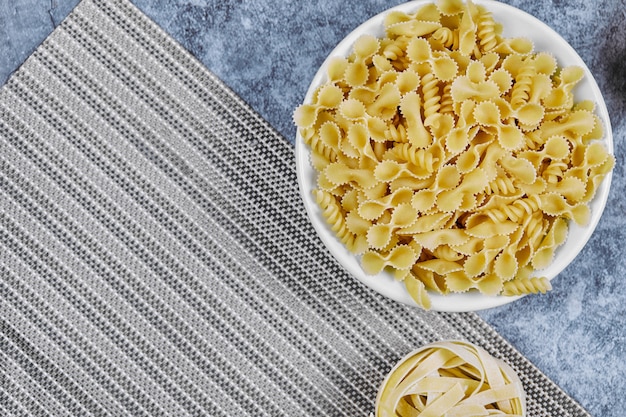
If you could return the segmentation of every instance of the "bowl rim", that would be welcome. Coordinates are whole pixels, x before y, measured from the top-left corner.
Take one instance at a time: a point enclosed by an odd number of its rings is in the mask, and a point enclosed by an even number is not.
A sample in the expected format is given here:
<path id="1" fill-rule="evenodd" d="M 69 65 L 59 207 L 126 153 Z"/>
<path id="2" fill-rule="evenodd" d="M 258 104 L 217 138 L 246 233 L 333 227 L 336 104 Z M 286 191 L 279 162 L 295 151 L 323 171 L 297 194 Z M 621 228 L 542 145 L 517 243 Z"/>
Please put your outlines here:
<path id="1" fill-rule="evenodd" d="M 608 110 L 602 94 L 594 77 L 583 60 L 569 43 L 558 33 L 539 19 L 522 10 L 510 5 L 491 0 L 472 0 L 474 4 L 485 6 L 493 15 L 495 20 L 503 25 L 503 37 L 526 37 L 534 43 L 533 53 L 548 52 L 556 58 L 559 68 L 575 64 L 583 69 L 584 77 L 575 88 L 576 102 L 583 98 L 593 100 L 596 106 L 595 113 L 603 123 L 603 142 L 609 154 L 614 155 L 612 130 Z M 367 275 L 360 266 L 359 257 L 348 251 L 330 229 L 311 193 L 317 174 L 310 163 L 308 148 L 297 128 L 295 142 L 296 173 L 300 192 L 308 216 L 318 235 L 334 258 L 353 276 L 368 287 L 385 296 L 406 305 L 417 306 L 401 283 L 394 280 L 390 274 L 383 272 L 377 275 Z M 612 171 L 606 175 L 589 204 L 591 215 L 587 225 L 581 227 L 569 221 L 568 237 L 565 243 L 556 249 L 553 261 L 541 274 L 551 280 L 563 271 L 583 249 L 597 227 L 608 200 L 612 176 Z M 384 10 L 359 25 L 340 41 L 327 56 L 313 78 L 306 93 L 303 103 L 311 102 L 315 89 L 326 82 L 326 69 L 331 59 L 338 56 L 344 57 L 349 54 L 356 39 L 363 34 L 372 34 L 380 38 L 384 33 L 383 21 L 386 15 L 392 11 L 413 12 L 423 5 L 430 4 L 435 0 L 413 0 Z M 463 312 L 476 311 L 505 305 L 526 296 L 489 296 L 476 292 L 454 293 L 442 295 L 429 290 L 432 311 L 453 312 Z M 551 48 L 540 47 L 547 43 Z M 577 239 L 572 239 L 573 231 Z"/>

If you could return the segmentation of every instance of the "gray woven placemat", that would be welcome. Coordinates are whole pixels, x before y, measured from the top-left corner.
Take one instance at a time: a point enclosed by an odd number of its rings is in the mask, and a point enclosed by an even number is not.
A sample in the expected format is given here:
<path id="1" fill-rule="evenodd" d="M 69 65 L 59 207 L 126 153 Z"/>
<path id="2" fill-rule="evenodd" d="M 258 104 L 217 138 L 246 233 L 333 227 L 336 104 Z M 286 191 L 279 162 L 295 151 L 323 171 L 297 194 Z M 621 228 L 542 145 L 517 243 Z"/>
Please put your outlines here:
<path id="1" fill-rule="evenodd" d="M 378 385 L 397 360 L 423 343 L 445 339 L 465 339 L 479 344 L 514 367 L 526 386 L 530 416 L 584 416 L 589 415 L 474 314 L 441 314 L 409 308 L 379 296 L 349 277 L 326 251 L 310 225 L 299 199 L 292 146 L 159 28 L 127 1 L 84 1 L 0 90 L 0 415 L 111 416 L 135 415 L 158 416 L 364 416 L 372 411 Z"/>

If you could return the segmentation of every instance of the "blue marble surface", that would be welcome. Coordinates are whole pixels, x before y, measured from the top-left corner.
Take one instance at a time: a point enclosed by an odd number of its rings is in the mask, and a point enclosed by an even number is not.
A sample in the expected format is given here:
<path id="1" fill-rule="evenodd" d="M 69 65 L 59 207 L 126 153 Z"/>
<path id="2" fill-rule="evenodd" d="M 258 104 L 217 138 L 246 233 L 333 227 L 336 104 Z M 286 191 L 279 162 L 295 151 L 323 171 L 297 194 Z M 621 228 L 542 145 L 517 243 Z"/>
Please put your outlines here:
<path id="1" fill-rule="evenodd" d="M 605 98 L 613 125 L 616 165 L 608 204 L 596 232 L 572 265 L 553 281 L 554 290 L 544 296 L 530 296 L 507 306 L 484 311 L 479 314 L 544 372 L 595 416 L 623 416 L 626 409 L 626 288 L 622 281 L 625 277 L 626 239 L 626 204 L 623 160 L 626 135 L 626 37 L 626 4 L 624 0 L 601 0 L 594 2 L 579 0 L 505 0 L 505 2 L 528 12 L 550 25 L 570 43 L 591 69 Z M 400 2 L 396 0 L 289 2 L 273 0 L 173 0 L 133 0 L 135 4 L 192 53 L 264 117 L 287 140 L 293 141 L 295 130 L 291 121 L 292 110 L 300 103 L 317 68 L 336 44 L 362 21 Z M 0 86 L 6 80 L 73 8 L 78 0 L 1 0 L 0 5 Z"/>

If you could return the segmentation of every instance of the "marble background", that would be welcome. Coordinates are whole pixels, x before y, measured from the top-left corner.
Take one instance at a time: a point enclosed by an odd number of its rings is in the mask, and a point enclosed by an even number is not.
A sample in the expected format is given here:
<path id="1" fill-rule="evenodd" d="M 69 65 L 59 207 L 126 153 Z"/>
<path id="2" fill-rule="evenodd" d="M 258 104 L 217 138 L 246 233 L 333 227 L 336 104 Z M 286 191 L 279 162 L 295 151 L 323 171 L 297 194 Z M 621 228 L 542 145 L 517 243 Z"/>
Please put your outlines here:
<path id="1" fill-rule="evenodd" d="M 612 122 L 617 162 L 608 204 L 596 232 L 572 265 L 553 281 L 554 290 L 544 296 L 530 296 L 510 305 L 480 312 L 481 316 L 543 371 L 595 416 L 623 416 L 626 405 L 626 288 L 624 284 L 626 249 L 626 204 L 623 160 L 626 135 L 626 28 L 626 0 L 602 0 L 591 2 L 580 0 L 505 0 L 505 2 L 528 12 L 550 25 L 570 43 L 591 69 L 605 97 Z M 135 4 L 190 51 L 257 111 L 287 140 L 292 141 L 295 133 L 291 120 L 293 109 L 300 103 L 317 68 L 338 42 L 361 22 L 379 12 L 401 2 L 396 0 L 289 2 L 274 0 L 132 0 Z M 77 4 L 78 0 L 1 0 L 0 5 L 0 86 Z"/>

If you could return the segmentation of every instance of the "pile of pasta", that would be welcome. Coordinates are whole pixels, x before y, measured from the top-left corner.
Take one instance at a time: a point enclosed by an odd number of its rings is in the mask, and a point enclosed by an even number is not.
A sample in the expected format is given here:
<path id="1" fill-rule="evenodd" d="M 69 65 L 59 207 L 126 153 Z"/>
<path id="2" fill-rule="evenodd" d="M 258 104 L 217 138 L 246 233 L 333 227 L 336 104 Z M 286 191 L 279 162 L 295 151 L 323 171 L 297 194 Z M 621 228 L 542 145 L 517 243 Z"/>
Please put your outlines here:
<path id="1" fill-rule="evenodd" d="M 492 416 L 525 416 L 525 394 L 520 380 L 513 370 L 503 362 L 494 358 L 483 349 L 470 343 L 457 341 L 446 341 L 428 345 L 412 353 L 397 364 L 384 381 L 378 393 L 376 404 L 376 417 L 439 417 Z"/>
<path id="2" fill-rule="evenodd" d="M 385 36 L 381 38 L 365 35 L 356 40 L 349 57 L 333 57 L 328 64 L 327 81 L 316 90 L 311 102 L 300 105 L 294 112 L 294 121 L 311 152 L 311 162 L 318 173 L 314 196 L 334 234 L 354 253 L 360 256 L 364 272 L 375 275 L 386 269 L 403 282 L 418 306 L 430 308 L 429 291 L 444 294 L 477 290 L 487 295 L 516 295 L 549 291 L 550 281 L 533 273 L 551 264 L 555 249 L 566 240 L 569 220 L 585 225 L 591 212 L 588 205 L 602 180 L 614 165 L 614 159 L 602 144 L 603 128 L 592 101 L 575 102 L 573 89 L 584 76 L 583 68 L 575 66 L 560 68 L 552 54 L 533 51 L 533 43 L 526 39 L 502 37 L 502 29 L 487 8 L 468 2 L 441 0 L 424 6 L 412 14 L 392 10 L 385 18 Z"/>

